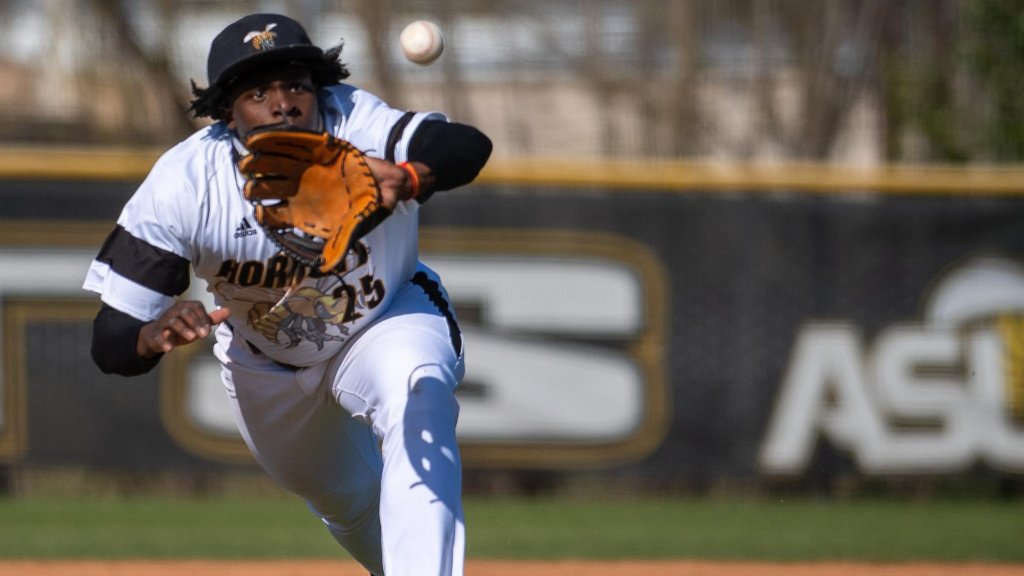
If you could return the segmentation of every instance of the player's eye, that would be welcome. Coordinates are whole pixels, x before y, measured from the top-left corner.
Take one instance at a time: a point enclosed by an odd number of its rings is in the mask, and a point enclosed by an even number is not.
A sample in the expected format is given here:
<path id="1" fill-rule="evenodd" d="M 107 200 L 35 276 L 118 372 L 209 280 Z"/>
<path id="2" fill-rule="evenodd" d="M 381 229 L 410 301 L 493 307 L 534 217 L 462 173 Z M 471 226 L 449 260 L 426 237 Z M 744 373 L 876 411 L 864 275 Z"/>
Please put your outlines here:
<path id="1" fill-rule="evenodd" d="M 295 81 L 289 84 L 289 89 L 293 92 L 299 93 L 312 92 L 312 85 L 307 82 L 301 81 Z"/>
<path id="2" fill-rule="evenodd" d="M 268 96 L 268 91 L 263 88 L 253 88 L 244 92 L 241 97 L 248 101 L 257 102 L 262 102 L 266 100 Z"/>

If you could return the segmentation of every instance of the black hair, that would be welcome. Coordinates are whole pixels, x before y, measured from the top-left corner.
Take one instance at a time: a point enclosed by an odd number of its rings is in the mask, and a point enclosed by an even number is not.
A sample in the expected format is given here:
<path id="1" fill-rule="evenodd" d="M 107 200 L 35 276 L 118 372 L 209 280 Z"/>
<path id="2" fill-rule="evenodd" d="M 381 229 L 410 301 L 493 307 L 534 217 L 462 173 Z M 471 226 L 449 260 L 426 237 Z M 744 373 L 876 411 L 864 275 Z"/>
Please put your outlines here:
<path id="1" fill-rule="evenodd" d="M 233 85 L 238 81 L 238 75 L 223 82 L 216 83 L 206 88 L 200 88 L 194 80 L 190 80 L 193 99 L 188 110 L 196 118 L 208 117 L 216 121 L 226 120 L 225 112 L 231 105 L 229 99 Z M 295 61 L 290 63 L 310 70 L 313 83 L 317 88 L 339 84 L 350 75 L 347 65 L 340 60 L 343 42 L 325 51 L 322 57 L 318 59 Z"/>

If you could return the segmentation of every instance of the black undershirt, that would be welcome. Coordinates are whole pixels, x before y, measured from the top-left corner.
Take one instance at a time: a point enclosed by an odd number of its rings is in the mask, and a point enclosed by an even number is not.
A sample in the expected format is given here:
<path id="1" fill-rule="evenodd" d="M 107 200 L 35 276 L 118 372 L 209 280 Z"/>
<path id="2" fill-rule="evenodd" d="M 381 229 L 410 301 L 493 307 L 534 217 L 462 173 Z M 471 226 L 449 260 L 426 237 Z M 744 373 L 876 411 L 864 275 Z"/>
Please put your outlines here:
<path id="1" fill-rule="evenodd" d="M 151 358 L 140 358 L 137 354 L 137 343 L 139 331 L 147 323 L 111 307 L 104 303 L 94 320 L 91 351 L 92 359 L 102 372 L 130 376 L 140 375 L 149 372 L 157 365 L 162 355 L 155 356 Z"/>
<path id="2" fill-rule="evenodd" d="M 433 192 L 448 190 L 464 185 L 475 179 L 487 160 L 492 150 L 492 143 L 481 131 L 467 125 L 434 120 L 425 120 L 419 126 L 409 142 L 407 157 L 409 161 L 420 162 L 430 167 L 435 177 L 433 189 L 417 197 L 421 203 L 425 202 Z"/>

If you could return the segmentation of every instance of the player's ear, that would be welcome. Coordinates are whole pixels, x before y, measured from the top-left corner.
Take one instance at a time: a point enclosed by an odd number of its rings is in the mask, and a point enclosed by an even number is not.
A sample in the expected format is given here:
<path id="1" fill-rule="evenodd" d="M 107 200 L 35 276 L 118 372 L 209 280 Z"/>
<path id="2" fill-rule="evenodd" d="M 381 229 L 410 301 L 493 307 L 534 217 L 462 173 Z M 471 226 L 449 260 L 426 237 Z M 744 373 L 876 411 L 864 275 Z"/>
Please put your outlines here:
<path id="1" fill-rule="evenodd" d="M 221 112 L 221 116 L 229 129 L 233 130 L 236 129 L 236 124 L 231 108 L 223 108 Z"/>

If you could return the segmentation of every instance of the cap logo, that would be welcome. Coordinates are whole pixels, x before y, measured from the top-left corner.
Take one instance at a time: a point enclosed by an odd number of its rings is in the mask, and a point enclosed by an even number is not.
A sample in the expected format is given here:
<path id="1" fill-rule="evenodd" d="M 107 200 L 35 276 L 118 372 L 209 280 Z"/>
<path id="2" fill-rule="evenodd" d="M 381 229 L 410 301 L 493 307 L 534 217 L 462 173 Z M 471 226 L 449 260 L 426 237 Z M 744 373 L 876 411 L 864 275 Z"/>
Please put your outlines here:
<path id="1" fill-rule="evenodd" d="M 275 41 L 277 34 L 271 30 L 278 25 L 275 23 L 269 23 L 263 31 L 251 31 L 246 34 L 242 43 L 251 43 L 253 47 L 258 50 L 265 50 L 275 48 Z"/>

